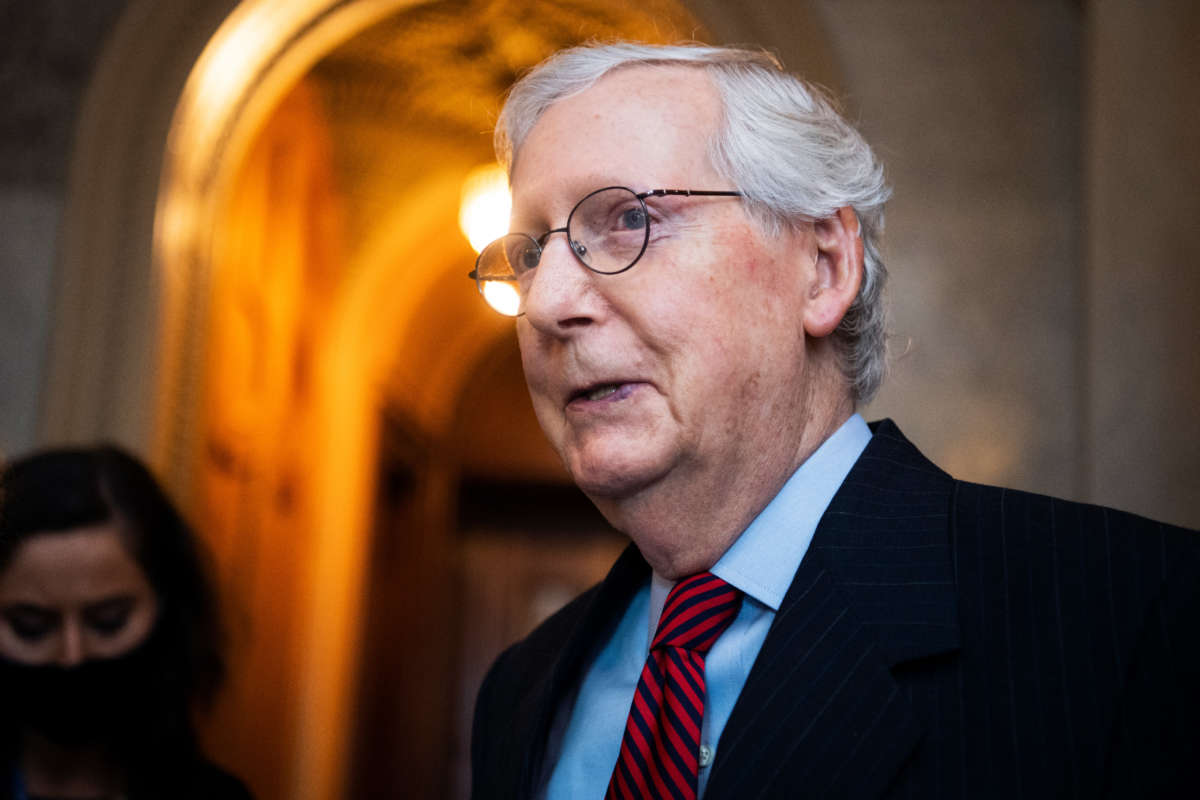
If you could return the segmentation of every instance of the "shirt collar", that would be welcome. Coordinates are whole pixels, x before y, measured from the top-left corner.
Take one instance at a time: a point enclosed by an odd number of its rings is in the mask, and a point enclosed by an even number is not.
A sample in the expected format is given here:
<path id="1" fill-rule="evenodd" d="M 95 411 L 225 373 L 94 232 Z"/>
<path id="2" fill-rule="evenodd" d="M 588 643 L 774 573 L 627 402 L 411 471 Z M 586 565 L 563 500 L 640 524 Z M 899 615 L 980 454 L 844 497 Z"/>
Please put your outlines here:
<path id="1" fill-rule="evenodd" d="M 872 435 L 867 423 L 859 414 L 853 414 L 801 464 L 776 495 L 710 570 L 728 583 L 772 610 L 777 611 L 808 548 L 821 517 L 852 467 L 868 444 Z M 653 573 L 650 597 L 650 635 L 652 639 L 662 608 L 673 583 Z"/>

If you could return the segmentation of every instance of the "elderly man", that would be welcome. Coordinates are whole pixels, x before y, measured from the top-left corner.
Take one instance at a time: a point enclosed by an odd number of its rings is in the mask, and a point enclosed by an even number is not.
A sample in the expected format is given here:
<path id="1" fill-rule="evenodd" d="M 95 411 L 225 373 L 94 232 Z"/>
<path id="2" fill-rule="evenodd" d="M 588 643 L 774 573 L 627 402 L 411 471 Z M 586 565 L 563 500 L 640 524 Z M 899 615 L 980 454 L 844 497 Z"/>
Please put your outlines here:
<path id="1" fill-rule="evenodd" d="M 1192 784 L 1197 752 L 1197 539 L 1189 533 L 1109 510 L 955 481 L 923 457 L 888 420 L 869 427 L 854 410 L 877 389 L 884 371 L 883 265 L 876 249 L 888 190 L 871 149 L 822 97 L 760 53 L 719 48 L 617 45 L 564 50 L 515 85 L 498 123 L 497 142 L 513 191 L 512 232 L 482 251 L 473 274 L 486 297 L 502 291 L 514 299 L 525 376 L 540 424 L 574 479 L 614 526 L 634 541 L 603 581 L 499 657 L 478 695 L 472 757 L 476 798 L 671 798 L 1075 797 L 1168 795 Z"/>

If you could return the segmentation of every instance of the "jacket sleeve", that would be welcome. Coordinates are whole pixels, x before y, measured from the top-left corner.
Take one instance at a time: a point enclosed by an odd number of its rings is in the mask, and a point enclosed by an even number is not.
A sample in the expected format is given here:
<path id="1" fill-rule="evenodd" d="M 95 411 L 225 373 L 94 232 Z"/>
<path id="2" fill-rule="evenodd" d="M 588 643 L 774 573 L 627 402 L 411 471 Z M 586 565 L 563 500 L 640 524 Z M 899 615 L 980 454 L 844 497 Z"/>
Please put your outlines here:
<path id="1" fill-rule="evenodd" d="M 1108 797 L 1170 798 L 1200 796 L 1200 547 L 1194 546 L 1183 552 L 1161 587 L 1161 593 L 1147 615 L 1134 658 L 1128 667 L 1127 681 L 1115 722 L 1109 759 Z M 1189 531 L 1190 538 L 1200 545 L 1200 536 Z"/>

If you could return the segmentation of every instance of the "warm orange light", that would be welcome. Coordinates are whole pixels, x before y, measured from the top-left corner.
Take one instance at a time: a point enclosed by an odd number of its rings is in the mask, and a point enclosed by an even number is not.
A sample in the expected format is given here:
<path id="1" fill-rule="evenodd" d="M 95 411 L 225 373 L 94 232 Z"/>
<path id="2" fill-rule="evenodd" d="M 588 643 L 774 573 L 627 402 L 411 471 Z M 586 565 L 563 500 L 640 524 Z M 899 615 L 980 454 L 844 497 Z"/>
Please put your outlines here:
<path id="1" fill-rule="evenodd" d="M 510 282 L 502 281 L 486 281 L 483 285 L 483 295 L 487 303 L 496 311 L 507 316 L 515 316 L 519 313 L 520 297 L 515 287 Z"/>
<path id="2" fill-rule="evenodd" d="M 490 165 L 474 169 L 464 181 L 459 216 L 459 226 L 477 253 L 489 243 L 507 232 L 511 208 L 511 201 L 505 171 L 499 165 Z"/>

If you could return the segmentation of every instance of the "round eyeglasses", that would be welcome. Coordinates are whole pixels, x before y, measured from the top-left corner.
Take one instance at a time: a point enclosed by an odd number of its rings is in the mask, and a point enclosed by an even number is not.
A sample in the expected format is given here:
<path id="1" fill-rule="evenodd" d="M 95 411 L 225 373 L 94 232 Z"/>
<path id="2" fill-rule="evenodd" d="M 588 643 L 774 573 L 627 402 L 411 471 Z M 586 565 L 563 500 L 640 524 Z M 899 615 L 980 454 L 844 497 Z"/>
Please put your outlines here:
<path id="1" fill-rule="evenodd" d="M 549 230 L 537 238 L 525 233 L 509 233 L 491 242 L 480 252 L 474 269 L 469 275 L 489 305 L 498 312 L 511 316 L 523 314 L 524 297 L 534 270 L 540 262 L 546 241 L 553 233 L 565 233 L 571 251 L 579 262 L 594 272 L 607 275 L 619 274 L 633 267 L 646 251 L 649 242 L 651 221 L 644 198 L 668 196 L 742 196 L 742 192 L 725 190 L 658 189 L 637 193 L 627 187 L 611 186 L 590 192 L 574 206 L 564 227 Z"/>

